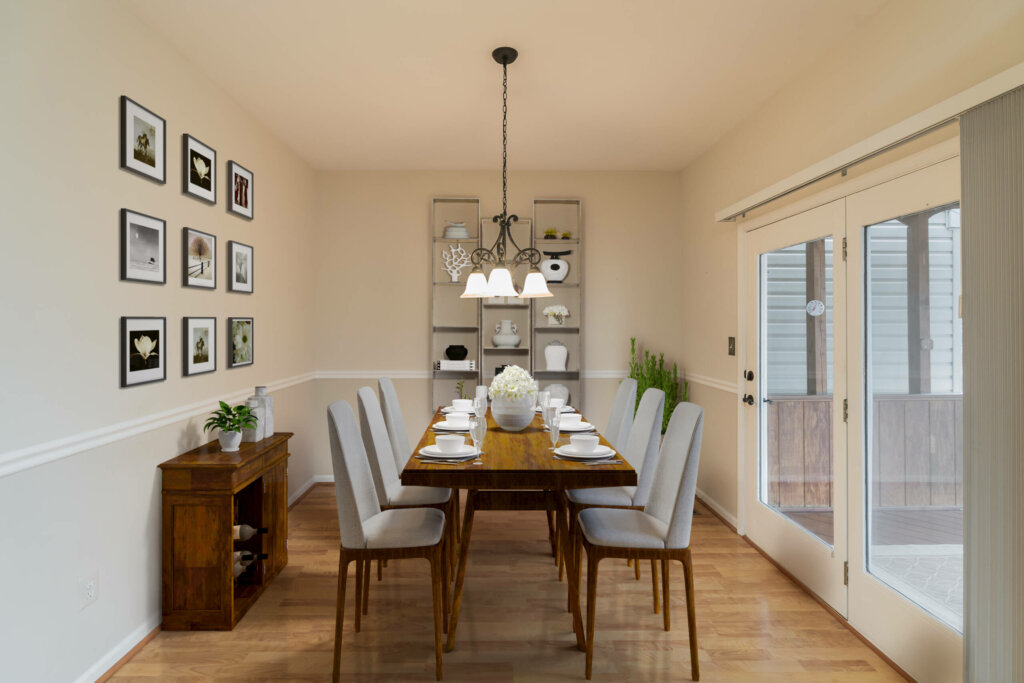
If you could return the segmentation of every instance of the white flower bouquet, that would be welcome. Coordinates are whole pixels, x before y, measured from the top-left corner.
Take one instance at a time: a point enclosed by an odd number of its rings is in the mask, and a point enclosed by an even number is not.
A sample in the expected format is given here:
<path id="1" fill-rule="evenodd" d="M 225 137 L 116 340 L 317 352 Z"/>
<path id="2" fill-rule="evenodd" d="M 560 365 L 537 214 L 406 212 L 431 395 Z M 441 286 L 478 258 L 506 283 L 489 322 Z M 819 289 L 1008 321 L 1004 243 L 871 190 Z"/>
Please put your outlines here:
<path id="1" fill-rule="evenodd" d="M 550 323 L 555 324 L 562 324 L 565 318 L 570 316 L 568 309 L 563 305 L 557 304 L 545 307 L 542 312 L 546 316 L 548 317 Z"/>
<path id="2" fill-rule="evenodd" d="M 489 389 L 489 394 L 491 399 L 501 398 L 513 401 L 526 398 L 534 399 L 538 390 L 537 382 L 531 377 L 527 371 L 516 365 L 510 365 L 494 378 Z"/>

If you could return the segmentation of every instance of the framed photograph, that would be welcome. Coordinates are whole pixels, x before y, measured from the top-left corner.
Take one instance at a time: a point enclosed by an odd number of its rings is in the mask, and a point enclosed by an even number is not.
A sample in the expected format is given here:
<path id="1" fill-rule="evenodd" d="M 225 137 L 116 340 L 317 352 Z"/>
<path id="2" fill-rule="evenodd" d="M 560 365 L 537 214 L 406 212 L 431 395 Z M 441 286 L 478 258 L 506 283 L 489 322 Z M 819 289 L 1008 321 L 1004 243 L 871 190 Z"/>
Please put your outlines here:
<path id="1" fill-rule="evenodd" d="M 192 376 L 216 371 L 216 317 L 183 317 L 182 328 L 183 376 Z"/>
<path id="2" fill-rule="evenodd" d="M 229 190 L 228 207 L 229 211 L 249 219 L 253 219 L 253 200 L 254 196 L 253 183 L 253 173 L 234 161 L 228 161 L 228 186 Z"/>
<path id="3" fill-rule="evenodd" d="M 183 192 L 212 204 L 216 204 L 216 151 L 190 135 L 183 134 Z"/>
<path id="4" fill-rule="evenodd" d="M 182 232 L 183 236 L 182 252 L 183 270 L 183 286 L 216 289 L 216 236 L 191 228 L 185 227 Z"/>
<path id="5" fill-rule="evenodd" d="M 228 321 L 228 367 L 233 368 L 252 364 L 254 360 L 253 328 L 254 324 L 253 318 L 230 317 Z"/>
<path id="6" fill-rule="evenodd" d="M 228 250 L 229 291 L 247 293 L 253 293 L 253 247 L 234 241 L 228 241 Z"/>
<path id="7" fill-rule="evenodd" d="M 122 208 L 120 224 L 121 264 L 120 279 L 124 281 L 135 281 L 162 284 L 166 284 L 166 238 L 165 221 L 148 215 Z"/>
<path id="8" fill-rule="evenodd" d="M 120 100 L 121 136 L 121 168 L 135 173 L 160 184 L 166 183 L 166 124 L 165 120 L 127 97 L 123 95 Z"/>
<path id="9" fill-rule="evenodd" d="M 121 388 L 148 383 L 166 380 L 166 317 L 120 317 L 120 357 L 121 380 L 120 384 Z"/>

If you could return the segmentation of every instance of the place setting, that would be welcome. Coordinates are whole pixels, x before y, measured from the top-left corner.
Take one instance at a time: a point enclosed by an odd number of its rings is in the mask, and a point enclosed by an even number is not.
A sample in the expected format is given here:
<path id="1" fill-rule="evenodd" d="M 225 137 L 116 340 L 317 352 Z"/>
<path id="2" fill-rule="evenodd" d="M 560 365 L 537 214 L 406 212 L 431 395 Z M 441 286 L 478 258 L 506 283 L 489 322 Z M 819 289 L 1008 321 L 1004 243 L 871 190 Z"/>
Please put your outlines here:
<path id="1" fill-rule="evenodd" d="M 428 462 L 432 464 L 482 464 L 479 458 L 483 453 L 481 449 L 487 430 L 487 423 L 485 418 L 472 417 L 466 416 L 466 427 L 473 444 L 467 444 L 465 436 L 458 434 L 437 434 L 434 439 L 435 443 L 427 445 L 419 450 L 416 457 L 422 462 Z"/>
<path id="2" fill-rule="evenodd" d="M 579 462 L 586 464 L 613 464 L 621 461 L 616 451 L 608 446 L 601 444 L 598 435 L 582 434 L 570 436 L 570 443 L 553 447 L 555 459 Z"/>

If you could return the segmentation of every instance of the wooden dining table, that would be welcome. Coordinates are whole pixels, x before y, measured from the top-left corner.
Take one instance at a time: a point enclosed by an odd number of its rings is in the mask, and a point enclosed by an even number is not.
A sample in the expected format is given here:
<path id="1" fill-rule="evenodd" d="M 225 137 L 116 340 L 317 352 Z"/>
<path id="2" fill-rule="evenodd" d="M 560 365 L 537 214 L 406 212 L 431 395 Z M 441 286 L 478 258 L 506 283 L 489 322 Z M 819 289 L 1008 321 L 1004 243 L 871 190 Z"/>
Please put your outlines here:
<path id="1" fill-rule="evenodd" d="M 521 432 L 508 432 L 499 428 L 487 411 L 488 428 L 478 460 L 453 464 L 434 463 L 416 458 L 420 449 L 435 442 L 434 424 L 442 418 L 442 410 L 438 409 L 401 474 L 402 485 L 468 489 L 462 524 L 458 562 L 445 651 L 453 650 L 459 617 L 474 515 L 477 510 L 554 510 L 557 521 L 557 538 L 561 544 L 561 554 L 564 559 L 569 594 L 568 598 L 578 649 L 585 651 L 586 646 L 574 558 L 568 531 L 567 510 L 563 491 L 570 489 L 624 486 L 636 486 L 637 473 L 621 455 L 611 462 L 597 464 L 584 461 L 561 460 L 554 457 L 549 435 L 539 415 Z M 558 446 L 569 444 L 569 434 L 561 434 Z M 602 436 L 599 443 L 611 447 Z"/>

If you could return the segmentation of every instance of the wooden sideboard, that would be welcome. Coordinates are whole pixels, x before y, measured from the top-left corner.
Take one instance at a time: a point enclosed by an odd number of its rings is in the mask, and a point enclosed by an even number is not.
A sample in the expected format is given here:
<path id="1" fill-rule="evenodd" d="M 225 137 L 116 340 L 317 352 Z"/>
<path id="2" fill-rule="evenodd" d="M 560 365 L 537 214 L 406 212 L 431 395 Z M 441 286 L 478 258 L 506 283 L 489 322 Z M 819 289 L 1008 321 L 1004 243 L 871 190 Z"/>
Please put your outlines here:
<path id="1" fill-rule="evenodd" d="M 239 452 L 223 453 L 216 440 L 162 463 L 162 628 L 166 630 L 231 630 L 287 562 L 287 475 L 288 441 L 292 434 L 279 432 L 259 442 L 241 444 Z M 235 551 L 251 551 L 259 560 L 236 580 L 233 571 Z M 245 541 L 233 540 L 233 527 L 239 523 L 266 530 Z"/>

